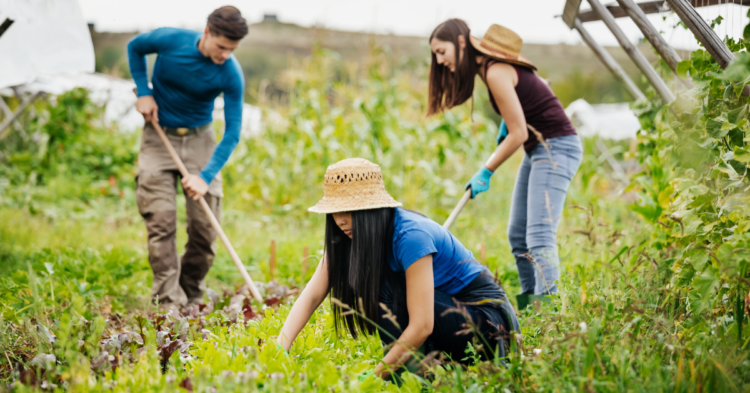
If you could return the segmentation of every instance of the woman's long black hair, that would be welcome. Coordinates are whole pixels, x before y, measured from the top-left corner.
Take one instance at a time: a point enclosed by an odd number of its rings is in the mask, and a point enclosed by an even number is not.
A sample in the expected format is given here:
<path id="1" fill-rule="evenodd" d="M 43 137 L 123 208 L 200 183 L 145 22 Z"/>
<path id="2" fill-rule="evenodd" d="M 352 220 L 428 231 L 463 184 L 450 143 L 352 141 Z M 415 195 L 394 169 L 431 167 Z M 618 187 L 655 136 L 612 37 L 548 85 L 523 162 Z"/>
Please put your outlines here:
<path id="1" fill-rule="evenodd" d="M 351 212 L 353 238 L 351 239 L 339 228 L 331 214 L 327 215 L 326 221 L 325 244 L 328 266 L 328 279 L 331 296 L 358 313 L 351 313 L 332 302 L 335 328 L 338 334 L 340 324 L 348 329 L 354 339 L 359 333 L 372 334 L 376 331 L 376 326 L 365 320 L 363 316 L 372 321 L 377 322 L 379 318 L 379 300 L 380 286 L 387 274 L 393 274 L 388 265 L 388 256 L 392 249 L 395 208 L 381 208 Z"/>

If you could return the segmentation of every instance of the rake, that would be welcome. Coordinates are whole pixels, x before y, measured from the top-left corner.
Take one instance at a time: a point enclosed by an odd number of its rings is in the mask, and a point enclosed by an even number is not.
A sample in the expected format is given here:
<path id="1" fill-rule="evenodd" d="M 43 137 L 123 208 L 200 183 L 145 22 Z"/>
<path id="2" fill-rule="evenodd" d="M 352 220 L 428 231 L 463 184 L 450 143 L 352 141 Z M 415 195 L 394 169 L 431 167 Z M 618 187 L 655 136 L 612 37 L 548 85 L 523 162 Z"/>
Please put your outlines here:
<path id="1" fill-rule="evenodd" d="M 220 238 L 230 255 L 241 276 L 242 276 L 252 295 L 259 304 L 263 305 L 263 300 L 259 292 L 254 283 L 222 228 L 209 206 L 202 196 L 199 201 L 212 226 L 217 232 Z M 180 173 L 183 177 L 187 176 L 189 173 L 178 155 L 169 141 L 165 133 L 158 122 L 152 121 L 151 124 L 164 144 Z"/>
<path id="2" fill-rule="evenodd" d="M 457 205 L 451 213 L 443 225 L 444 228 L 448 229 L 453 223 L 456 219 L 459 214 L 471 198 L 472 191 L 469 187 Z"/>

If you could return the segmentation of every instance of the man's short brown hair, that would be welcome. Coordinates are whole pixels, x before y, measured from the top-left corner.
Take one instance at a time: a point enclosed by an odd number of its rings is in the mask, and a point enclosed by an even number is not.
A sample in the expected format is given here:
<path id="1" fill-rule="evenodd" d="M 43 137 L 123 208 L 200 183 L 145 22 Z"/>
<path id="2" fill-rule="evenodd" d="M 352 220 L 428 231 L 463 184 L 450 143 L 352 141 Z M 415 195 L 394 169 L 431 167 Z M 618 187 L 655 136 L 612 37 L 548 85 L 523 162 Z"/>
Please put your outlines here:
<path id="1" fill-rule="evenodd" d="M 247 21 L 243 18 L 239 9 L 233 6 L 224 6 L 217 9 L 208 16 L 207 25 L 211 34 L 223 36 L 231 40 L 240 40 L 248 34 L 248 28 Z"/>

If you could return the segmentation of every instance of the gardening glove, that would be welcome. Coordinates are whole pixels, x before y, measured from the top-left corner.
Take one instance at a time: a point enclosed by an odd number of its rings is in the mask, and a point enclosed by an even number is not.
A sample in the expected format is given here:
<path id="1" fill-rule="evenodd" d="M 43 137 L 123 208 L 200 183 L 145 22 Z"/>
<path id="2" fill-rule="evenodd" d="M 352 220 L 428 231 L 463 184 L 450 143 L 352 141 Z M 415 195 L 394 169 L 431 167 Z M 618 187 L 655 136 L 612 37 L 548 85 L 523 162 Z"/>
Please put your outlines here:
<path id="1" fill-rule="evenodd" d="M 502 120 L 498 130 L 498 134 L 496 140 L 498 146 L 508 135 L 508 130 L 505 122 Z"/>
<path id="2" fill-rule="evenodd" d="M 372 375 L 374 374 L 374 369 L 371 369 L 367 371 L 361 374 L 360 374 L 358 378 L 360 382 L 364 382 L 367 379 Z"/>
<path id="3" fill-rule="evenodd" d="M 477 194 L 487 191 L 489 189 L 490 179 L 493 174 L 493 172 L 483 166 L 472 178 L 469 183 L 466 184 L 466 189 L 471 188 L 472 192 L 471 198 L 474 199 Z"/>
<path id="4" fill-rule="evenodd" d="M 287 359 L 289 358 L 289 354 L 288 353 L 281 345 L 277 343 L 276 345 L 278 349 L 282 351 Z"/>

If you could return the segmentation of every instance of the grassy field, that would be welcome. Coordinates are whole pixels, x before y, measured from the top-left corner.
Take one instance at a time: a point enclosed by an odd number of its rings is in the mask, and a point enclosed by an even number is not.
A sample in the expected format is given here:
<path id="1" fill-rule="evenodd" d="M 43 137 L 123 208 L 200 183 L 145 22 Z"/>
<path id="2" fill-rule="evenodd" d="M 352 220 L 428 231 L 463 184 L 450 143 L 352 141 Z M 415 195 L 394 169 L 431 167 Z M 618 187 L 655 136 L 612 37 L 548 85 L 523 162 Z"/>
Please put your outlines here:
<path id="1" fill-rule="evenodd" d="M 700 223 L 661 214 L 673 205 L 711 203 L 709 187 L 696 185 L 684 191 L 666 175 L 676 133 L 666 131 L 670 115 L 660 106 L 643 103 L 637 109 L 649 133 L 640 136 L 641 161 L 642 170 L 631 184 L 619 184 L 592 140 L 584 140 L 585 158 L 571 186 L 558 236 L 562 266 L 559 298 L 520 313 L 522 342 L 506 359 L 476 360 L 476 346 L 467 348 L 468 368 L 437 358 L 422 359 L 428 374 L 403 373 L 394 383 L 359 377 L 383 357 L 378 337 L 356 340 L 334 334 L 328 301 L 317 311 L 286 356 L 273 345 L 291 304 L 322 255 L 323 217 L 305 211 L 321 197 L 325 166 L 349 157 L 364 157 L 381 165 L 389 192 L 406 206 L 442 223 L 459 198 L 465 183 L 493 150 L 497 123 L 480 108 L 471 113 L 468 105 L 434 118 L 424 118 L 425 68 L 407 65 L 381 47 L 373 47 L 357 64 L 346 64 L 337 53 L 319 47 L 304 59 L 295 60 L 278 78 L 287 96 L 284 103 L 265 103 L 263 135 L 243 140 L 224 171 L 225 195 L 223 225 L 252 276 L 261 286 L 266 304 L 256 304 L 243 296 L 240 278 L 222 246 L 209 276 L 205 305 L 165 314 L 148 303 L 151 275 L 147 260 L 145 229 L 135 207 L 133 188 L 139 136 L 104 127 L 97 120 L 101 113 L 80 90 L 34 107 L 41 116 L 0 142 L 0 304 L 0 389 L 21 392 L 47 390 L 84 392 L 185 390 L 207 392 L 264 391 L 440 391 L 444 392 L 567 391 L 746 391 L 750 385 L 750 362 L 739 300 L 746 271 L 724 264 L 747 250 L 708 249 L 716 259 L 681 255 L 689 246 L 679 245 Z M 506 234 L 511 189 L 521 157 L 518 153 L 494 175 L 490 191 L 470 203 L 451 230 L 497 277 L 513 301 L 519 285 Z M 738 213 L 723 219 L 711 211 L 712 222 L 700 227 L 715 242 L 740 240 Z M 625 144 L 605 142 L 619 160 L 632 159 Z M 277 270 L 269 271 L 270 241 L 277 243 Z M 724 164 L 710 174 L 715 178 L 732 175 Z M 477 89 L 476 101 L 486 100 L 486 92 Z M 178 232 L 178 245 L 184 244 L 185 232 Z M 713 133 L 736 124 L 712 128 Z M 305 246 L 311 257 L 304 261 Z"/>
<path id="2" fill-rule="evenodd" d="M 369 55 L 373 46 L 385 48 L 394 58 L 405 59 L 404 64 L 408 67 L 422 66 L 429 53 L 426 38 L 331 30 L 323 27 L 304 27 L 293 24 L 264 22 L 250 25 L 250 32 L 235 53 L 243 68 L 247 82 L 246 101 L 252 104 L 285 100 L 289 91 L 283 82 L 279 80 L 282 73 L 297 62 L 311 55 L 317 46 L 336 52 L 343 62 L 352 65 L 357 64 Z M 613 103 L 630 101 L 631 97 L 601 63 L 587 46 L 559 44 L 553 45 L 525 43 L 523 53 L 538 66 L 540 75 L 550 80 L 555 91 L 565 106 L 579 97 L 585 97 L 591 103 Z M 93 30 L 92 36 L 96 57 L 96 70 L 125 78 L 130 77 L 126 55 L 126 44 L 137 32 L 118 33 L 102 32 Z M 649 86 L 625 52 L 618 46 L 606 48 L 630 76 L 643 90 Z M 650 61 L 655 61 L 656 57 L 652 49 L 642 43 L 638 48 Z M 492 112 L 488 106 L 486 112 Z"/>
<path id="3" fill-rule="evenodd" d="M 159 344 L 148 350 L 158 331 L 153 307 L 148 304 L 151 276 L 147 261 L 144 229 L 132 200 L 106 200 L 86 219 L 62 213 L 56 219 L 8 208 L 0 209 L 3 264 L 0 271 L 4 326 L 7 332 L 2 349 L 12 362 L 24 361 L 32 365 L 40 352 L 60 354 L 65 338 L 72 314 L 99 323 L 98 330 L 88 333 L 93 347 L 97 333 L 108 338 L 124 331 L 138 331 L 140 316 L 150 318 L 144 335 L 145 349 L 138 358 L 123 349 L 118 355 L 119 367 L 97 372 L 88 368 L 85 356 L 79 355 L 79 361 L 46 369 L 36 368 L 40 380 L 59 367 L 58 385 L 78 391 L 118 390 L 136 386 L 157 390 L 176 386 L 188 379 L 194 388 L 213 386 L 222 391 L 244 390 L 253 387 L 266 391 L 281 391 L 292 386 L 294 390 L 378 390 L 384 386 L 375 380 L 360 384 L 354 377 L 382 357 L 377 339 L 355 341 L 333 337 L 327 302 L 294 345 L 291 361 L 263 342 L 278 333 L 289 306 L 267 309 L 264 321 L 226 326 L 219 322 L 212 326 L 211 319 L 232 319 L 231 309 L 201 318 L 202 329 L 183 315 L 173 323 L 172 331 L 181 319 L 190 321 L 188 360 L 182 364 L 175 354 L 163 376 L 159 371 Z M 278 269 L 275 273 L 275 281 L 292 288 L 304 285 L 322 252 L 322 217 L 293 211 L 286 214 L 261 214 L 244 209 L 242 198 L 228 193 L 224 226 L 255 281 L 269 281 L 269 247 L 271 240 L 277 241 Z M 595 281 L 607 276 L 598 270 L 589 253 L 600 247 L 578 233 L 590 230 L 592 216 L 602 234 L 612 228 L 628 228 L 638 224 L 634 214 L 623 209 L 615 222 L 608 223 L 581 210 L 568 209 L 560 231 L 561 255 L 567 284 L 563 285 L 559 314 L 548 307 L 524 314 L 521 319 L 529 356 L 537 347 L 556 352 L 543 342 L 548 336 L 551 321 L 570 314 L 569 308 L 580 302 L 581 291 L 573 284 L 578 273 L 590 274 Z M 486 247 L 485 263 L 495 272 L 509 294 L 518 293 L 517 277 L 505 236 L 511 187 L 520 156 L 515 158 L 494 180 L 493 190 L 467 207 L 453 231 L 478 257 Z M 225 250 L 221 249 L 208 278 L 208 286 L 218 293 L 232 294 L 242 282 Z M 618 200 L 606 181 L 593 179 L 594 190 L 586 190 L 580 175 L 575 181 L 568 203 L 598 207 Z M 462 376 L 438 374 L 436 388 L 448 391 L 465 384 L 513 387 L 513 380 L 484 375 L 480 363 Z M 21 372 L 11 373 L 6 362 L 0 362 L 6 382 L 23 380 Z M 421 390 L 419 380 L 407 377 L 402 386 L 403 390 Z M 303 248 L 308 246 L 311 254 L 307 272 L 303 270 Z M 603 294 L 593 287 L 589 296 L 617 297 L 616 292 Z M 42 325 L 58 336 L 54 344 L 48 341 Z M 583 385 L 575 381 L 565 382 L 572 391 Z M 439 222 L 445 219 L 445 214 L 429 215 Z M 184 244 L 186 234 L 179 232 L 178 244 Z M 322 193 L 318 186 L 309 197 Z M 428 199 L 418 206 L 433 205 Z M 87 388 L 93 376 L 97 382 Z M 575 320 L 573 332 L 580 329 Z M 227 353 L 212 353 L 221 348 Z"/>

